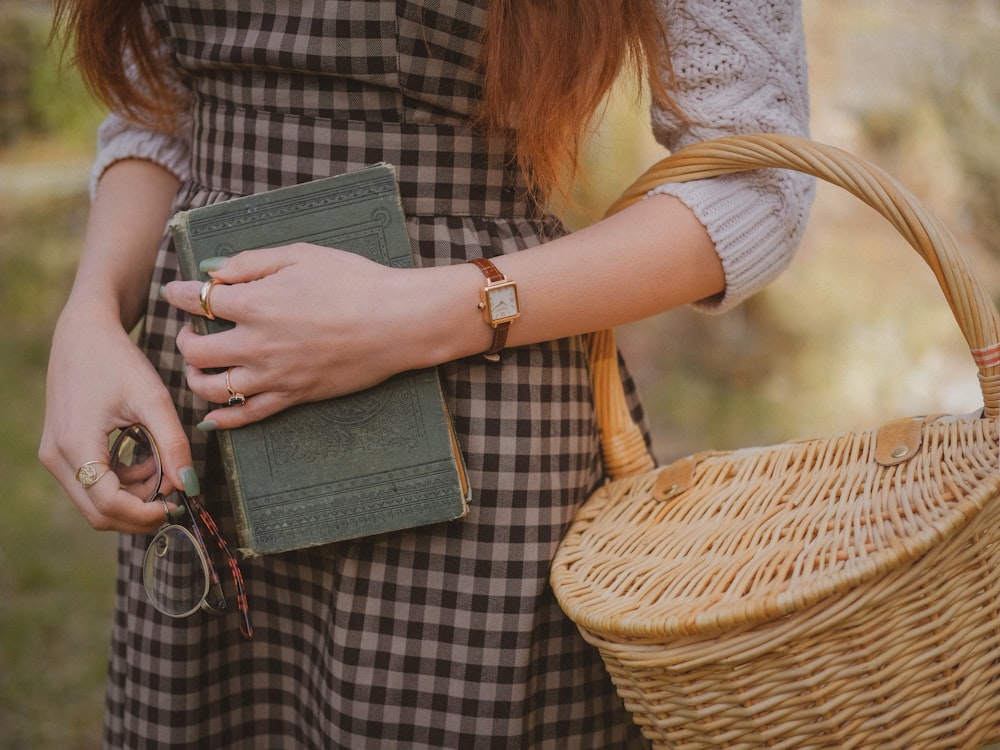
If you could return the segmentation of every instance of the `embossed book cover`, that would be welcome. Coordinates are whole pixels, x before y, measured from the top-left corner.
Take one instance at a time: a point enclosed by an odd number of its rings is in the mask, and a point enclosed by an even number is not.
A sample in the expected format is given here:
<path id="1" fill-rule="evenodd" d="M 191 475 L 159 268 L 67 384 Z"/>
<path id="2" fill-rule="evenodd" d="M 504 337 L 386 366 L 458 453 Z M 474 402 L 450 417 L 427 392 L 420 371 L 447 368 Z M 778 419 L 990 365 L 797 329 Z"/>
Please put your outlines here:
<path id="1" fill-rule="evenodd" d="M 444 402 L 436 368 L 404 373 L 364 392 L 292 408 L 247 427 L 217 432 L 236 516 L 240 546 L 246 554 L 268 554 L 455 519 L 466 514 L 469 492 L 463 463 Z M 350 251 L 391 266 L 412 266 L 412 257 L 392 166 L 379 164 L 361 170 L 178 213 L 171 222 L 182 274 L 187 279 L 208 280 L 197 268 L 203 258 L 232 255 L 246 249 L 281 246 L 300 240 Z M 232 323 L 195 317 L 199 333 L 218 331 Z"/>

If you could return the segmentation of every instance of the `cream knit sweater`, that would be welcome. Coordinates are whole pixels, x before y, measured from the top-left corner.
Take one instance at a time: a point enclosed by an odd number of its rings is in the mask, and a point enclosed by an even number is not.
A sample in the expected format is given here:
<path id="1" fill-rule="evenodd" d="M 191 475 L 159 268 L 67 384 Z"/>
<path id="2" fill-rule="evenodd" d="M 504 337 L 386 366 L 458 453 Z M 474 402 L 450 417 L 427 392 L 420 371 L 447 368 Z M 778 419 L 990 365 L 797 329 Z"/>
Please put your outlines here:
<path id="1" fill-rule="evenodd" d="M 687 121 L 666 110 L 652 110 L 653 131 L 660 143 L 672 150 L 691 143 L 734 133 L 773 132 L 808 135 L 807 68 L 800 7 L 798 0 L 656 0 L 666 22 L 676 88 L 675 97 Z M 653 192 L 674 194 L 694 211 L 714 241 L 726 273 L 726 294 L 698 305 L 709 312 L 726 310 L 763 288 L 788 265 L 801 239 L 813 193 L 813 180 L 791 172 L 767 170 L 656 188 Z M 188 123 L 181 120 L 172 134 L 145 130 L 112 113 L 99 128 L 98 153 L 92 170 L 91 192 L 106 167 L 126 157 L 156 161 L 183 180 L 188 176 Z"/>

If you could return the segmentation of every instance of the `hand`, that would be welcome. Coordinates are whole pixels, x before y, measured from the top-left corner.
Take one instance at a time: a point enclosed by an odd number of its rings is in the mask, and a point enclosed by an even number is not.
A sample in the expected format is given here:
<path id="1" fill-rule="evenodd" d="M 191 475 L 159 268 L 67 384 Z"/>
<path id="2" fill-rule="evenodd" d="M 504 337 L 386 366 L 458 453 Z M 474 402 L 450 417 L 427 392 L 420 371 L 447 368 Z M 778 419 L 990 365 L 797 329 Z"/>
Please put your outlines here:
<path id="1" fill-rule="evenodd" d="M 235 322 L 235 329 L 200 337 L 189 325 L 178 334 L 177 345 L 189 365 L 187 382 L 195 393 L 213 403 L 227 403 L 226 372 L 211 371 L 228 367 L 231 389 L 246 395 L 246 405 L 218 408 L 206 415 L 206 421 L 225 429 L 242 426 L 294 405 L 362 390 L 406 369 L 432 363 L 421 361 L 406 332 L 425 312 L 424 297 L 413 282 L 427 277 L 424 271 L 392 269 L 350 253 L 307 244 L 297 244 L 281 248 L 247 251 L 230 258 L 210 276 L 221 282 L 212 289 L 210 301 L 214 315 Z M 164 291 L 167 301 L 195 315 L 204 314 L 199 301 L 200 282 L 172 282 Z"/>
<path id="2" fill-rule="evenodd" d="M 59 482 L 91 526 L 95 529 L 139 533 L 152 531 L 166 520 L 162 503 L 146 503 L 120 488 L 117 478 L 110 472 L 87 489 L 76 478 L 77 469 L 87 461 L 97 461 L 104 466 L 94 466 L 99 473 L 108 469 L 108 437 L 115 429 L 135 423 L 144 423 L 157 440 L 166 480 L 172 487 L 182 487 L 186 477 L 188 488 L 197 491 L 189 446 L 165 386 L 145 355 L 137 348 L 117 320 L 102 318 L 83 305 L 73 306 L 72 301 L 63 312 L 54 335 L 48 371 L 45 422 L 39 453 L 41 462 Z"/>

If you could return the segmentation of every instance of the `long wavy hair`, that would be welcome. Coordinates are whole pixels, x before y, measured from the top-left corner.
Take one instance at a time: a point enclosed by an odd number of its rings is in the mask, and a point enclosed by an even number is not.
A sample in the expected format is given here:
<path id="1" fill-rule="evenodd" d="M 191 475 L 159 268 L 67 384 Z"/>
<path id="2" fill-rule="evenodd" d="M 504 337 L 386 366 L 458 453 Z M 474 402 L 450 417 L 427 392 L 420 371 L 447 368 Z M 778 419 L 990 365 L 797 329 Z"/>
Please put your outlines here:
<path id="1" fill-rule="evenodd" d="M 531 193 L 543 198 L 564 187 L 577 170 L 580 146 L 597 111 L 622 71 L 633 73 L 637 82 L 648 81 L 654 101 L 677 110 L 670 93 L 671 78 L 665 30 L 652 0 L 490 0 L 478 63 L 483 77 L 483 93 L 474 124 L 486 134 L 505 139 L 513 159 L 524 170 Z M 55 34 L 61 34 L 90 90 L 108 106 L 136 120 L 154 125 L 166 123 L 181 105 L 162 76 L 164 62 L 156 57 L 155 33 L 144 19 L 141 0 L 55 0 Z M 139 81 L 131 79 L 126 60 L 137 66 Z"/>

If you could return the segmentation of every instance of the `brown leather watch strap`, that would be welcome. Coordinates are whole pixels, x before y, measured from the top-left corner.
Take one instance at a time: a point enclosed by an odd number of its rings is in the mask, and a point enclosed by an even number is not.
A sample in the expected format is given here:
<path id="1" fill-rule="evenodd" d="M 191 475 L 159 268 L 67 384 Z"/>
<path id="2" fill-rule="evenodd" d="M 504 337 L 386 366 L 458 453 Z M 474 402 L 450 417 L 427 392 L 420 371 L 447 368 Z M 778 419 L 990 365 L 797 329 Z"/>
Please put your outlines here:
<path id="1" fill-rule="evenodd" d="M 485 258 L 477 258 L 468 262 L 477 266 L 491 283 L 502 281 L 507 279 L 490 260 Z"/>
<path id="2" fill-rule="evenodd" d="M 495 361 L 499 359 L 499 352 L 505 347 L 511 320 L 493 324 L 493 337 L 490 347 L 482 353 L 483 357 Z M 468 261 L 480 269 L 491 285 L 506 280 L 504 274 L 489 260 L 485 258 L 478 258 Z M 484 307 L 486 303 L 485 297 L 479 306 Z"/>
<path id="3" fill-rule="evenodd" d="M 510 320 L 497 325 L 493 330 L 494 332 L 493 339 L 490 346 L 486 351 L 482 352 L 482 356 L 490 358 L 496 358 L 505 346 L 510 324 Z"/>

